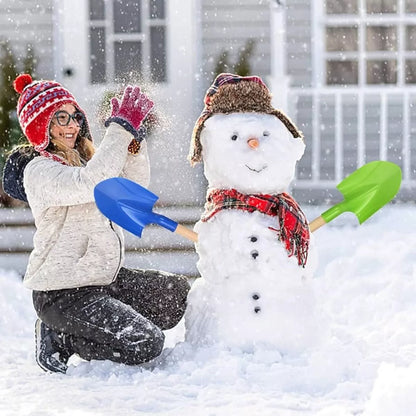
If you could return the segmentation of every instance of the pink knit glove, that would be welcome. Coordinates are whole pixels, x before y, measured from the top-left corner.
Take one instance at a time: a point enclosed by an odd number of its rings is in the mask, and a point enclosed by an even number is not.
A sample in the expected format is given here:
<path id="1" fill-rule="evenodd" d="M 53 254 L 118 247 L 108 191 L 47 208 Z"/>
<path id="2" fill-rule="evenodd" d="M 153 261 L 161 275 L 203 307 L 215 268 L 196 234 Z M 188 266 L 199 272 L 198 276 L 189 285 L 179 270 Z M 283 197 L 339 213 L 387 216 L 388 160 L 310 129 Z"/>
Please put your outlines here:
<path id="1" fill-rule="evenodd" d="M 137 139 L 138 135 L 138 131 L 142 123 L 154 105 L 153 101 L 148 98 L 140 89 L 138 86 L 127 86 L 122 96 L 121 102 L 115 97 L 111 99 L 112 111 L 110 118 L 106 121 L 105 125 L 108 126 L 111 122 L 115 122 L 121 125 L 133 134 Z"/>

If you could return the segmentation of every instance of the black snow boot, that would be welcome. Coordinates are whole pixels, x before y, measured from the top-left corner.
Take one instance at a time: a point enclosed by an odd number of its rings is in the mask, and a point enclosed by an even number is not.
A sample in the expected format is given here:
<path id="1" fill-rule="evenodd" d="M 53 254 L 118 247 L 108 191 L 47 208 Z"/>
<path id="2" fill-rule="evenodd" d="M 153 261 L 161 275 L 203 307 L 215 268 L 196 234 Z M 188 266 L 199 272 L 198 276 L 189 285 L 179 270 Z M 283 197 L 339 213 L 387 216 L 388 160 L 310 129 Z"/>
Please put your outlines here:
<path id="1" fill-rule="evenodd" d="M 36 358 L 38 364 L 44 371 L 66 373 L 67 369 L 67 362 L 72 354 L 71 349 L 65 335 L 63 334 L 59 334 L 48 327 L 39 319 L 37 319 L 35 325 Z"/>

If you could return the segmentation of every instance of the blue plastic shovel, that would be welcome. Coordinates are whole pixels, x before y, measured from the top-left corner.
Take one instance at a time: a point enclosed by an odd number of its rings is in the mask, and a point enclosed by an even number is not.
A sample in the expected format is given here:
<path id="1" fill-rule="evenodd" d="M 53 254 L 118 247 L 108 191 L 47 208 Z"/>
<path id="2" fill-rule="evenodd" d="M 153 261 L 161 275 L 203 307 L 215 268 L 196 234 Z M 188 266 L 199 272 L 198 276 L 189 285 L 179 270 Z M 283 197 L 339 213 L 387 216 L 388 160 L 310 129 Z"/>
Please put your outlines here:
<path id="1" fill-rule="evenodd" d="M 141 237 L 143 228 L 150 224 L 157 224 L 196 243 L 198 235 L 191 230 L 162 215 L 153 212 L 153 207 L 159 197 L 135 182 L 121 177 L 116 177 L 105 180 L 99 183 L 94 190 L 94 195 L 97 207 L 108 218 L 112 221 L 136 236 Z"/>

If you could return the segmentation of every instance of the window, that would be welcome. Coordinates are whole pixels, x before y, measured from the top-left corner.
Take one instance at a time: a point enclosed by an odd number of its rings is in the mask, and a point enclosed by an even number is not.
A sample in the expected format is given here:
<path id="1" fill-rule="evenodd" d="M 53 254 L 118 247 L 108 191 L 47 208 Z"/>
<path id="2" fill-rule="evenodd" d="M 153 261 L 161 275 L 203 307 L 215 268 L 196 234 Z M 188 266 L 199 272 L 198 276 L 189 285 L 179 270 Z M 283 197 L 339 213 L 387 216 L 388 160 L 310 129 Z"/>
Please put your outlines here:
<path id="1" fill-rule="evenodd" d="M 365 85 L 386 84 L 393 85 L 416 84 L 416 0 L 325 0 L 325 51 L 324 55 L 326 80 L 326 85 Z"/>
<path id="2" fill-rule="evenodd" d="M 166 82 L 167 80 L 165 0 L 89 0 L 89 11 L 90 79 L 90 83 L 127 82 L 138 77 L 155 82 Z"/>

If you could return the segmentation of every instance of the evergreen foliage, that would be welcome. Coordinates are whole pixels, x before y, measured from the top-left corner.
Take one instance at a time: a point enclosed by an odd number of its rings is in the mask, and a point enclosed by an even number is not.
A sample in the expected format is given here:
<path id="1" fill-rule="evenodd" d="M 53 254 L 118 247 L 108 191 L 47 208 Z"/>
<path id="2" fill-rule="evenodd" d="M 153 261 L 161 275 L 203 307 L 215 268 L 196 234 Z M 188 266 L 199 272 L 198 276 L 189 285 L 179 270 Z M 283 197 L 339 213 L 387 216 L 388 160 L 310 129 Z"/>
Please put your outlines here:
<path id="1" fill-rule="evenodd" d="M 14 90 L 12 84 L 17 75 L 17 69 L 16 60 L 8 41 L 4 41 L 0 43 L 0 150 L 0 166 L 3 166 L 5 154 L 11 143 L 12 139 L 11 135 L 12 127 L 12 112 L 15 111 L 17 102 L 17 95 Z"/>
<path id="2" fill-rule="evenodd" d="M 246 76 L 251 75 L 251 69 L 250 60 L 253 56 L 255 45 L 255 39 L 247 39 L 243 47 L 240 48 L 237 60 L 234 64 L 230 63 L 229 51 L 225 50 L 221 51 L 218 57 L 214 70 L 214 78 L 221 73 L 227 72 L 236 74 L 242 76 Z"/>
<path id="3" fill-rule="evenodd" d="M 248 39 L 246 42 L 244 47 L 240 49 L 239 56 L 234 68 L 235 73 L 241 76 L 247 76 L 251 75 L 251 71 L 250 60 L 253 54 L 255 45 L 255 41 L 252 39 Z"/>
<path id="4" fill-rule="evenodd" d="M 0 40 L 0 172 L 2 172 L 5 161 L 10 150 L 16 145 L 22 142 L 23 134 L 19 125 L 16 113 L 16 108 L 18 96 L 13 87 L 13 81 L 21 71 L 33 75 L 35 71 L 36 61 L 32 45 L 29 44 L 26 49 L 26 54 L 22 61 L 22 65 L 18 64 L 19 60 L 16 57 L 8 40 Z M 0 187 L 0 205 L 8 206 L 12 203 Z"/>

